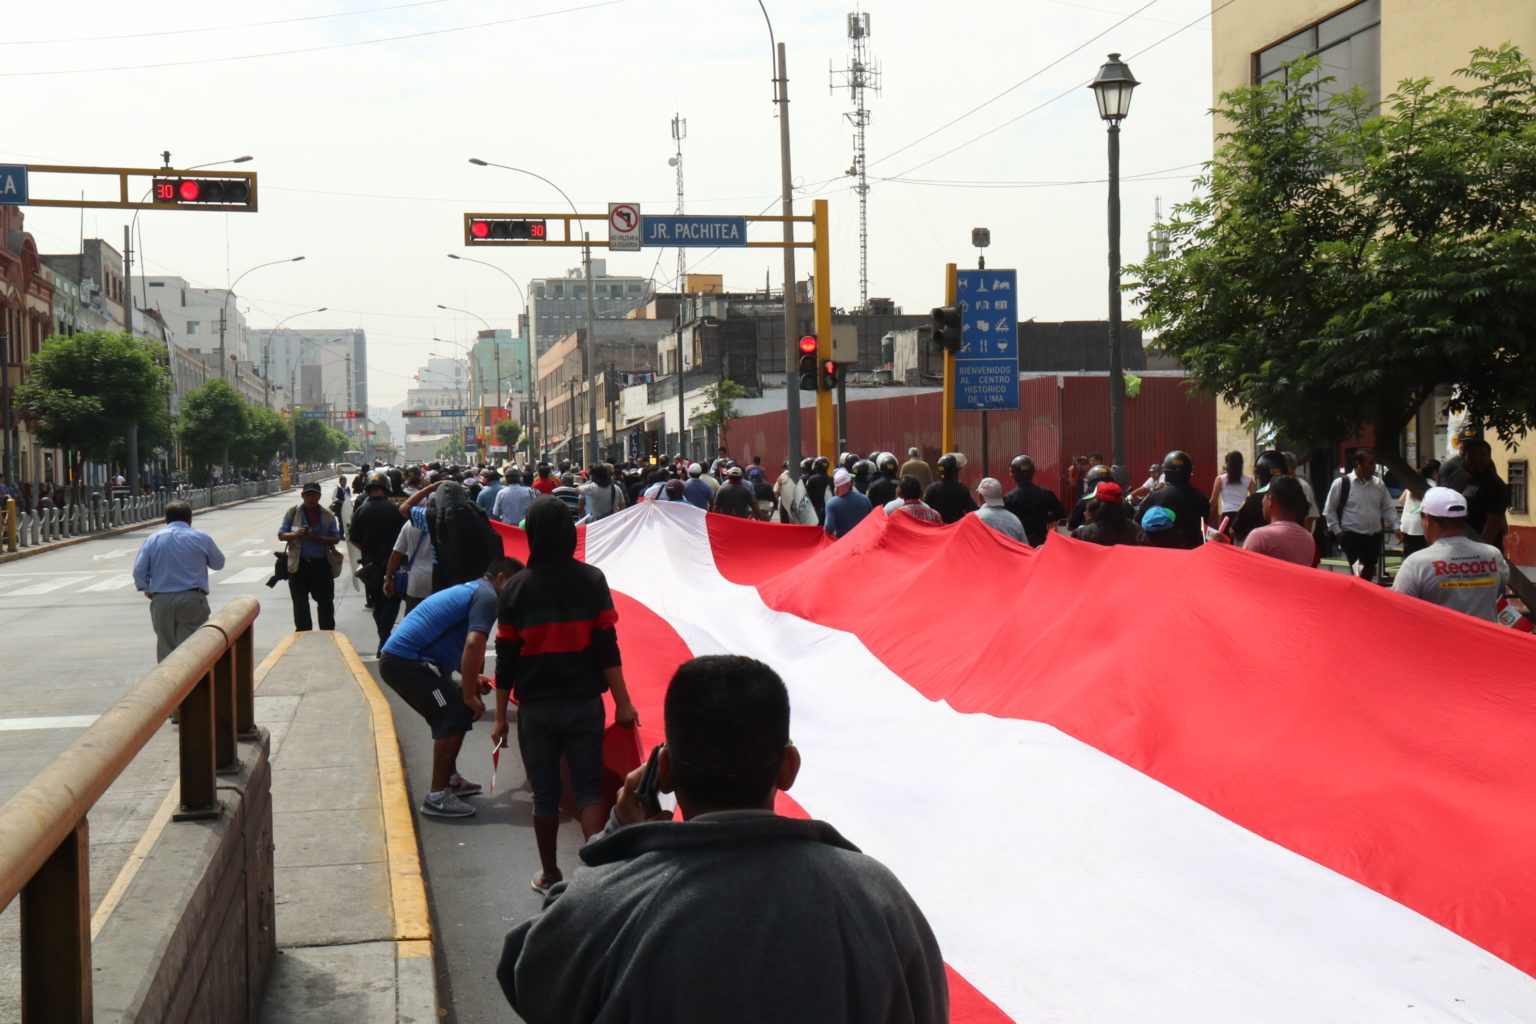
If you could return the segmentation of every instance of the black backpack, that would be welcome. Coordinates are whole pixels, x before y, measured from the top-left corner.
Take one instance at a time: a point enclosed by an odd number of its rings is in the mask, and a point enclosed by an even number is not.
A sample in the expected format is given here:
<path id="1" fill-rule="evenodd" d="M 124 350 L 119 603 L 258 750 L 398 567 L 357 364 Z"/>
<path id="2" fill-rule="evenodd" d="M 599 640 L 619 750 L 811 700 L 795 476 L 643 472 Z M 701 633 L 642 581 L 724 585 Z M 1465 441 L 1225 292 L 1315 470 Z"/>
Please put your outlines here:
<path id="1" fill-rule="evenodd" d="M 435 558 L 433 569 L 433 585 L 434 591 L 456 584 L 476 580 L 483 576 L 491 560 L 505 552 L 500 537 L 491 525 L 484 511 L 473 505 L 464 505 L 455 510 L 456 521 L 444 532 L 434 513 L 431 533 Z"/>

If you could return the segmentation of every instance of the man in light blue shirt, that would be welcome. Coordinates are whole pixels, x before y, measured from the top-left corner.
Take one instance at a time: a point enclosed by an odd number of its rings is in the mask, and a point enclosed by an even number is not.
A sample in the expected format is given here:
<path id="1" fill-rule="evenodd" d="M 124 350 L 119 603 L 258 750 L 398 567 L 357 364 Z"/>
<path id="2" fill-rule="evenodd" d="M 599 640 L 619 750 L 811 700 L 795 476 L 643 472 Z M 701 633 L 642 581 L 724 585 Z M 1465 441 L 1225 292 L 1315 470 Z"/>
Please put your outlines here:
<path id="1" fill-rule="evenodd" d="M 226 557 L 209 536 L 191 526 L 192 510 L 188 503 L 176 501 L 167 504 L 165 511 L 166 526 L 150 535 L 137 553 L 133 570 L 135 585 L 150 601 L 151 620 L 157 639 L 157 660 L 161 661 L 209 618 L 208 571 L 223 569 Z"/>
<path id="2" fill-rule="evenodd" d="M 509 470 L 505 483 L 497 492 L 491 513 L 491 518 L 510 526 L 518 526 L 524 520 L 529 505 L 537 493 L 515 470 Z"/>
<path id="3" fill-rule="evenodd" d="M 494 519 L 494 505 L 496 497 L 503 488 L 499 471 L 491 467 L 484 474 L 485 482 L 476 496 L 476 504 L 490 516 Z"/>

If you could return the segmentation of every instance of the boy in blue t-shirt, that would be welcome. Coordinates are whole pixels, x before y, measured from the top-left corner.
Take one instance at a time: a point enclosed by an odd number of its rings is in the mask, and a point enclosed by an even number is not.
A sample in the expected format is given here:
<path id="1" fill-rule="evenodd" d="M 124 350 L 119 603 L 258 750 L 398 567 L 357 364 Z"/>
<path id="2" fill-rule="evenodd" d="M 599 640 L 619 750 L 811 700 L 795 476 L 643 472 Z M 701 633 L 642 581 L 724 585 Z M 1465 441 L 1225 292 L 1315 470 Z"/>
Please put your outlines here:
<path id="1" fill-rule="evenodd" d="M 379 668 L 384 681 L 429 723 L 434 741 L 431 789 L 420 807 L 423 814 L 444 817 L 467 817 L 476 811 L 461 798 L 478 794 L 482 787 L 462 778 L 456 770 L 456 759 L 468 730 L 486 711 L 482 695 L 491 691 L 490 680 L 483 673 L 486 643 L 497 622 L 499 593 L 506 580 L 523 567 L 515 558 L 493 558 L 483 579 L 450 587 L 423 600 L 399 624 L 382 647 Z M 451 678 L 456 668 L 461 674 L 460 686 L 454 686 Z"/>

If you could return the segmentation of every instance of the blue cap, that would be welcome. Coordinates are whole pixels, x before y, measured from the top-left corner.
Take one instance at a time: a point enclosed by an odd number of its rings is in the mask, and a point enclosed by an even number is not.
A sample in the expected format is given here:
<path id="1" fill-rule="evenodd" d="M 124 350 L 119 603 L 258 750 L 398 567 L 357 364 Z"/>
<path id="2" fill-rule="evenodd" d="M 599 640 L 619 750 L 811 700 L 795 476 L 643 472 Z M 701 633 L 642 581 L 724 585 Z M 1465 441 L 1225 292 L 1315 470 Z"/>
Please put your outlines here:
<path id="1" fill-rule="evenodd" d="M 1170 529 L 1174 526 L 1176 517 L 1173 511 L 1165 507 L 1156 506 L 1146 512 L 1141 522 L 1142 529 L 1147 532 L 1160 532 Z"/>

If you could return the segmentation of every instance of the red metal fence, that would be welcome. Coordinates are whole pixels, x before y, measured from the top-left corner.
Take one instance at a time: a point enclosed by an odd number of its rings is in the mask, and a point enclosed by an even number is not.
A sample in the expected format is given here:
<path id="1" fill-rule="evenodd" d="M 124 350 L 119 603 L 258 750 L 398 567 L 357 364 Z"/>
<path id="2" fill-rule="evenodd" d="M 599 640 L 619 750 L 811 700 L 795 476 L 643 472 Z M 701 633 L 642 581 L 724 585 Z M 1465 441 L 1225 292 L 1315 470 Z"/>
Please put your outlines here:
<path id="1" fill-rule="evenodd" d="M 1038 482 L 1056 481 L 1058 490 L 1065 486 L 1065 469 L 1073 455 L 1097 453 L 1111 457 L 1106 375 L 1039 376 L 1020 381 L 1020 410 L 988 415 L 989 465 L 982 466 L 981 414 L 965 412 L 956 415 L 956 447 L 968 455 L 967 481 L 989 475 L 1005 479 L 1011 457 L 1026 452 L 1036 460 Z M 1188 451 L 1195 458 L 1197 477 L 1218 472 L 1215 405 L 1211 397 L 1192 391 L 1183 378 L 1143 377 L 1139 397 L 1126 400 L 1127 457 L 1132 485 L 1140 483 L 1148 466 L 1176 447 Z M 904 460 L 907 447 L 918 447 L 931 463 L 940 453 L 941 391 L 849 401 L 847 416 L 848 450 L 864 453 L 888 449 Z M 761 454 L 764 464 L 775 467 L 785 458 L 787 417 L 781 412 L 752 415 L 731 422 L 725 441 L 733 457 L 746 462 Z M 815 436 L 813 408 L 801 408 L 802 435 L 807 454 L 811 454 Z M 801 401 L 813 405 L 814 395 L 805 391 Z"/>

